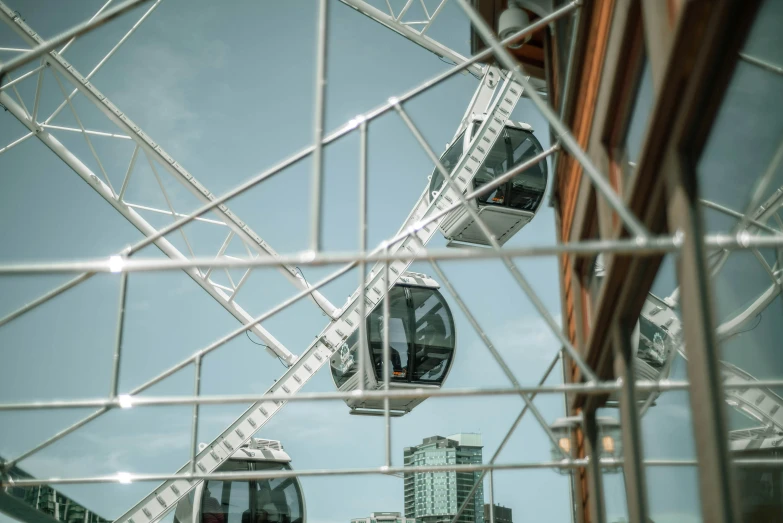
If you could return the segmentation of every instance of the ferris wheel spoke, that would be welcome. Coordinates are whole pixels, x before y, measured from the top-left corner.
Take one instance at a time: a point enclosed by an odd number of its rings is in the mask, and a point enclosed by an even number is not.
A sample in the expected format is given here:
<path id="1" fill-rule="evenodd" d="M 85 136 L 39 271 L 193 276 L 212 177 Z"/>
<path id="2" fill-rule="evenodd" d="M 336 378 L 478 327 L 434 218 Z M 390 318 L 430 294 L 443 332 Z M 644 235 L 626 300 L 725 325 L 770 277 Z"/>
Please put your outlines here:
<path id="1" fill-rule="evenodd" d="M 403 257 L 392 262 L 387 261 L 376 263 L 367 277 L 360 275 L 362 283 L 352 294 L 337 319 L 332 319 L 305 351 L 265 394 L 292 395 L 298 393 L 315 373 L 328 363 L 341 346 L 365 321 L 367 315 L 380 306 L 388 307 L 388 300 L 384 299 L 438 230 L 438 223 L 446 217 L 446 212 L 431 224 L 421 225 L 424 221 L 448 208 L 447 193 L 443 191 L 431 198 L 426 187 L 392 241 L 384 242 L 370 253 Z M 252 406 L 198 454 L 194 462 L 189 462 L 180 469 L 181 479 L 168 480 L 115 521 L 119 523 L 155 522 L 201 481 L 189 480 L 186 473 L 193 470 L 203 474 L 217 470 L 239 446 L 243 444 L 284 406 L 285 401 L 261 400 Z M 509 77 L 499 89 L 488 114 L 505 121 L 522 94 L 522 89 Z M 486 148 L 462 158 L 454 170 L 458 191 L 466 191 L 474 173 L 486 155 Z M 259 322 L 357 266 L 359 262 L 354 261 L 255 320 Z M 365 176 L 367 124 L 363 120 L 358 126 L 360 134 L 360 178 Z M 493 121 L 490 117 L 477 132 L 476 142 L 486 139 L 486 143 L 493 143 L 498 134 L 490 131 Z M 365 234 L 365 204 L 361 203 L 359 225 L 361 239 Z M 385 399 L 383 413 L 388 422 L 390 415 L 388 398 Z M 389 361 L 388 343 L 384 343 L 384 360 Z M 535 414 L 536 410 L 528 395 L 526 403 Z M 221 248 L 224 252 L 231 239 L 230 234 Z M 215 348 L 211 346 L 199 353 Z M 363 181 L 362 195 L 366 188 Z M 224 339 L 231 339 L 235 332 Z"/>
<path id="2" fill-rule="evenodd" d="M 51 134 L 47 130 L 35 125 L 17 103 L 3 91 L 0 95 L 0 102 L 8 108 L 9 112 L 32 131 L 36 131 L 36 136 L 42 142 L 143 234 L 148 237 L 155 234 L 159 231 L 145 220 L 137 211 L 118 199 L 118 196 L 108 184 L 103 181 Z M 199 270 L 193 267 L 184 270 L 188 275 L 212 297 L 245 326 L 252 321 L 252 316 L 233 300 L 230 300 L 230 293 L 203 277 Z M 290 363 L 296 359 L 277 339 L 259 325 L 253 325 L 253 332 L 259 336 L 275 354 Z M 168 240 L 162 237 L 153 242 L 161 251 L 172 259 L 188 259 Z M 24 307 L 22 313 L 27 312 L 73 286 L 55 289 L 56 294 L 49 293 L 34 301 L 35 305 L 31 307 Z M 14 314 L 14 318 L 22 314 Z"/>
<path id="3" fill-rule="evenodd" d="M 400 12 L 396 15 L 388 2 L 389 14 L 375 7 L 365 0 L 339 0 L 343 3 L 353 8 L 362 14 L 392 30 L 441 58 L 457 64 L 461 64 L 467 61 L 466 57 L 424 34 L 430 27 L 432 23 L 443 7 L 445 0 L 443 0 L 423 24 L 422 30 L 417 30 L 412 26 L 402 20 L 415 0 L 408 0 Z M 483 76 L 484 68 L 474 63 L 469 66 L 469 71 L 476 76 Z"/>
<path id="4" fill-rule="evenodd" d="M 216 196 L 207 189 L 132 121 L 93 85 L 89 82 L 89 78 L 120 45 L 152 10 L 158 4 L 159 0 L 145 14 L 139 21 L 88 76 L 84 77 L 57 53 L 53 51 L 47 57 L 51 64 L 53 71 L 62 75 L 72 83 L 85 97 L 126 134 L 134 139 L 143 151 L 202 202 L 207 203 L 215 200 Z M 278 257 L 277 252 L 243 221 L 223 204 L 222 205 L 213 209 L 214 213 L 240 237 L 262 256 Z M 42 40 L 23 20 L 9 13 L 8 7 L 0 1 L 0 16 L 4 15 L 15 30 L 32 46 L 40 45 Z M 320 309 L 332 318 L 339 317 L 339 310 L 319 292 L 311 294 L 312 299 Z M 307 289 L 308 285 L 291 266 L 284 266 L 279 269 L 294 286 L 300 289 Z M 71 96 L 64 93 L 66 100 L 62 105 L 71 105 Z M 116 200 L 116 193 L 109 183 L 113 200 Z M 34 124 L 30 130 L 35 131 L 40 128 Z"/>
<path id="5" fill-rule="evenodd" d="M 513 386 L 519 388 L 521 384 L 513 372 L 479 323 L 469 308 L 435 260 L 430 260 L 431 265 L 442 282 L 448 291 L 454 299 L 483 343 Z M 539 424 L 553 444 L 553 448 L 557 448 L 564 459 L 569 459 L 569 456 L 564 452 L 543 416 L 533 403 L 532 396 L 525 393 L 519 393 L 526 409 L 530 409 Z"/>
<path id="6" fill-rule="evenodd" d="M 767 425 L 776 427 L 779 431 L 783 431 L 783 399 L 770 388 L 755 385 L 758 380 L 753 375 L 725 361 L 721 363 L 724 383 L 734 385 L 726 388 L 726 400 L 731 406 L 736 408 L 746 415 L 763 422 Z M 738 384 L 748 385 L 745 387 L 737 387 Z"/>
<path id="7" fill-rule="evenodd" d="M 752 213 L 757 211 L 779 167 L 783 161 L 783 140 L 781 140 L 767 168 L 757 180 L 754 186 L 743 217 L 740 222 L 739 228 L 744 229 L 747 225 Z"/>
<path id="8" fill-rule="evenodd" d="M 33 131 L 28 133 L 17 139 L 12 142 L 6 146 L 0 149 L 0 155 L 1 155 L 9 150 L 22 143 L 34 135 Z"/>
<path id="9" fill-rule="evenodd" d="M 98 166 L 113 195 L 117 194 L 102 163 L 82 122 L 76 110 L 67 94 L 63 85 L 56 71 L 52 71 L 52 75 L 53 75 L 72 113 Z"/>

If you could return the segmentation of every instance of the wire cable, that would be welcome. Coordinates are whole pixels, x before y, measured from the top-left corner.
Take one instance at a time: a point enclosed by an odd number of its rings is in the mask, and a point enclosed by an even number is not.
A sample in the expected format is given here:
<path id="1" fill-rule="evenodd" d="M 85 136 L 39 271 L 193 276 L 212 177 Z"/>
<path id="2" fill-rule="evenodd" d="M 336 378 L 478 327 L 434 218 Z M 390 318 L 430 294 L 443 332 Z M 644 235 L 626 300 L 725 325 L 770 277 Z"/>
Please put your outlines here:
<path id="1" fill-rule="evenodd" d="M 245 331 L 245 333 L 247 337 L 253 344 L 264 347 L 264 348 L 269 349 L 269 346 L 263 343 L 259 343 L 254 341 L 250 335 L 250 331 Z M 283 366 L 283 367 L 287 369 L 288 367 L 279 355 L 275 354 L 278 360 Z"/>

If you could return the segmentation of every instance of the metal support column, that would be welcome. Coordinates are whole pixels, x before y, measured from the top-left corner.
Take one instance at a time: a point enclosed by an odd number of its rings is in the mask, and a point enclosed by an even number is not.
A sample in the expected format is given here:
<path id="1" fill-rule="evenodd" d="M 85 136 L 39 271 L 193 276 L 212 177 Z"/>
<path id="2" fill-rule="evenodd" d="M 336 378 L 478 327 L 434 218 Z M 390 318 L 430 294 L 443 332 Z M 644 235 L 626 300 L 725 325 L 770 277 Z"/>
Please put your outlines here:
<path id="1" fill-rule="evenodd" d="M 636 380 L 634 362 L 635 356 L 631 342 L 631 330 L 625 325 L 620 324 L 613 329 L 614 333 L 615 369 L 615 375 L 621 378 L 622 383 L 620 393 L 620 410 L 622 433 L 622 446 L 624 450 L 624 459 L 623 468 L 629 519 L 633 523 L 647 523 L 648 511 L 645 471 L 642 462 L 644 457 L 635 389 L 634 385 Z"/>
<path id="2" fill-rule="evenodd" d="M 583 420 L 582 429 L 584 434 L 585 452 L 589 460 L 586 470 L 587 474 L 588 489 L 590 496 L 587 501 L 589 506 L 590 519 L 590 523 L 605 523 L 606 519 L 602 473 L 599 459 L 600 455 L 600 436 L 595 411 L 583 411 Z"/>

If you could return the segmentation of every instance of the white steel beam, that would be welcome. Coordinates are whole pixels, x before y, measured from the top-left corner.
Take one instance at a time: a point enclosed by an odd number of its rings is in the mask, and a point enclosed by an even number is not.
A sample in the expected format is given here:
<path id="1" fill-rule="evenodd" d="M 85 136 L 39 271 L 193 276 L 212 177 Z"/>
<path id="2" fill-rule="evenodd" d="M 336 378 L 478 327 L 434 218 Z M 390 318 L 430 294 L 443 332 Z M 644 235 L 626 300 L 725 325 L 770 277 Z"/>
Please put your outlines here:
<path id="1" fill-rule="evenodd" d="M 159 163 L 197 198 L 203 203 L 216 199 L 215 195 L 194 178 L 188 171 L 177 162 L 158 144 L 96 88 L 69 63 L 53 50 L 44 58 L 52 67 L 66 78 L 91 102 L 126 134 L 135 140 L 148 155 Z M 256 251 L 265 256 L 278 257 L 278 253 L 244 222 L 223 204 L 213 211 L 223 221 L 245 242 L 252 246 Z M 5 4 L 0 0 L 0 18 L 11 27 L 29 44 L 33 47 L 40 45 L 44 40 Z M 313 292 L 311 296 L 318 306 L 333 319 L 340 317 L 340 311 L 319 292 Z M 292 266 L 281 267 L 281 272 L 298 288 L 304 290 L 310 286 Z"/>
<path id="2" fill-rule="evenodd" d="M 422 33 L 429 27 L 429 23 L 421 31 L 417 31 L 400 20 L 411 3 L 410 1 L 396 18 L 362 0 L 340 0 L 340 1 L 397 33 L 442 58 L 458 64 L 465 62 L 467 58 Z M 484 76 L 484 68 L 476 63 L 467 68 L 473 74 L 480 77 Z M 442 7 L 442 2 L 430 18 L 429 22 L 437 15 Z"/>
<path id="3" fill-rule="evenodd" d="M 14 100 L 4 92 L 0 92 L 0 102 L 42 142 L 113 207 L 145 236 L 153 235 L 158 231 L 132 208 L 117 198 L 111 188 L 94 173 L 60 142 L 46 130 L 34 123 Z M 194 281 L 244 325 L 252 321 L 253 317 L 237 304 L 229 294 L 219 288 L 201 274 L 197 268 L 183 269 Z M 255 325 L 251 330 L 267 344 L 269 352 L 281 358 L 290 365 L 298 359 L 266 330 L 259 325 Z M 178 260 L 187 259 L 177 248 L 164 238 L 160 238 L 153 243 L 171 259 Z"/>
<path id="4" fill-rule="evenodd" d="M 297 394 L 317 371 L 328 363 L 333 354 L 365 320 L 365 316 L 383 301 L 388 304 L 384 297 L 411 264 L 416 254 L 421 252 L 436 233 L 442 216 L 432 224 L 416 227 L 421 220 L 438 213 L 454 201 L 453 194 L 444 189 L 429 199 L 426 187 L 399 231 L 411 231 L 397 240 L 383 244 L 379 249 L 388 254 L 404 253 L 406 258 L 389 263 L 376 263 L 365 281 L 350 297 L 338 320 L 331 320 L 297 361 L 266 391 L 265 396 L 292 396 Z M 264 398 L 255 403 L 207 446 L 195 456 L 195 465 L 188 463 L 178 470 L 178 477 L 168 480 L 117 519 L 114 523 L 155 523 L 177 504 L 200 481 L 189 479 L 188 474 L 195 469 L 196 474 L 214 472 L 245 442 L 260 429 L 285 405 L 285 401 Z M 479 128 L 475 141 L 487 144 L 487 148 L 483 153 L 478 151 L 463 156 L 454 170 L 454 190 L 465 192 L 498 135 L 492 124 L 497 121 L 502 126 L 523 93 L 521 86 L 509 77 L 499 90 L 486 119 Z M 317 286 L 325 284 L 358 264 L 354 261 L 320 282 Z M 264 319 L 301 297 L 301 293 L 261 316 Z M 214 344 L 201 352 L 216 348 Z M 231 339 L 234 333 L 225 338 Z"/>

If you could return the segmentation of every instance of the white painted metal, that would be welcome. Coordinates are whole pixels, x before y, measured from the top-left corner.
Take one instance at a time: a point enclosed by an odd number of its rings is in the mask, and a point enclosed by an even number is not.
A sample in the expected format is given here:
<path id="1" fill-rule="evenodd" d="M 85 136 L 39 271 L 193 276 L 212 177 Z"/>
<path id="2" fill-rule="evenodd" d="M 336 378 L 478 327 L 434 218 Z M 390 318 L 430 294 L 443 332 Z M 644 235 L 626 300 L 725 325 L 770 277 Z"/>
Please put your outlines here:
<path id="1" fill-rule="evenodd" d="M 19 121 L 36 134 L 36 137 L 50 149 L 78 175 L 142 233 L 148 236 L 158 231 L 132 208 L 116 196 L 113 190 L 45 129 L 41 128 L 31 121 L 20 106 L 4 92 L 0 92 L 0 101 Z M 232 299 L 230 295 L 195 268 L 189 268 L 184 271 L 200 286 L 238 320 L 244 324 L 250 323 L 254 318 Z M 267 344 L 269 352 L 291 363 L 296 359 L 274 336 L 259 325 L 252 327 L 253 332 Z M 161 238 L 155 241 L 155 245 L 165 254 L 174 260 L 187 258 L 165 238 Z"/>
<path id="2" fill-rule="evenodd" d="M 471 200 L 467 203 L 494 235 L 499 245 L 504 244 L 534 218 L 541 205 L 539 204 L 534 211 L 480 204 L 475 200 Z M 490 245 L 467 206 L 462 206 L 448 214 L 440 225 L 441 231 L 448 241 L 448 247 L 460 247 L 465 244 Z M 475 126 L 481 125 L 488 120 L 493 121 L 491 128 L 497 128 L 498 134 L 506 127 L 518 128 L 527 131 L 532 131 L 532 127 L 528 124 L 508 121 L 502 125 L 498 123 L 501 119 L 495 114 L 484 114 L 478 115 L 471 113 L 462 138 L 464 146 L 462 154 L 475 156 L 477 152 L 482 152 L 486 149 L 486 154 L 492 153 L 493 144 L 481 143 L 475 139 L 471 140 Z"/>
<path id="3" fill-rule="evenodd" d="M 313 375 L 328 362 L 333 354 L 365 319 L 359 314 L 362 310 L 367 314 L 380 304 L 383 298 L 408 268 L 412 260 L 396 260 L 389 264 L 389 277 L 384 285 L 384 264 L 378 262 L 371 271 L 364 287 L 356 290 L 342 309 L 339 318 L 330 322 L 296 362 L 266 391 L 265 395 L 293 395 L 300 391 Z M 285 401 L 262 400 L 255 403 L 210 444 L 196 456 L 196 473 L 212 473 L 285 405 Z M 156 521 L 165 514 L 200 481 L 186 479 L 192 467 L 188 462 L 177 473 L 183 477 L 166 481 L 119 518 L 115 523 L 144 523 Z M 441 210 L 457 197 L 450 188 L 429 199 L 426 188 L 398 232 L 411 230 L 412 234 L 393 244 L 384 246 L 390 254 L 405 252 L 415 254 L 424 248 L 437 231 L 437 221 L 418 229 L 411 228 L 422 219 Z M 522 87 L 511 78 L 504 81 L 489 113 L 501 119 L 501 126 L 512 112 L 522 93 Z M 456 190 L 465 191 L 484 156 L 478 151 L 476 155 L 465 155 L 453 171 Z M 480 127 L 476 136 L 478 141 L 487 138 L 492 145 L 497 137 L 497 131 L 492 132 L 494 119 L 488 119 Z M 358 302 L 364 294 L 364 307 Z"/>
<path id="4" fill-rule="evenodd" d="M 147 154 L 159 164 L 204 204 L 217 197 L 199 182 L 158 144 L 139 127 L 122 111 L 118 108 L 69 63 L 56 52 L 51 52 L 46 57 L 47 62 L 74 85 L 79 91 L 126 134 L 134 139 Z M 245 242 L 252 246 L 257 251 L 264 256 L 279 257 L 278 253 L 244 222 L 223 204 L 213 211 L 223 221 Z M 44 40 L 6 5 L 0 0 L 0 18 L 16 31 L 31 46 L 39 45 Z M 339 310 L 317 291 L 312 293 L 313 299 L 323 311 L 333 318 L 339 317 Z M 287 266 L 281 269 L 283 273 L 298 289 L 305 289 L 310 286 L 297 272 L 294 267 Z"/>
<path id="5" fill-rule="evenodd" d="M 724 384 L 738 385 L 743 384 L 747 386 L 740 388 L 732 387 L 725 390 L 727 403 L 744 414 L 777 430 L 783 432 L 783 399 L 770 388 L 756 385 L 758 381 L 754 376 L 740 368 L 727 362 L 721 362 Z"/>
<path id="6" fill-rule="evenodd" d="M 412 389 L 435 390 L 441 389 L 441 385 L 416 383 L 404 383 L 389 381 L 387 389 L 384 382 L 377 379 L 369 353 L 368 344 L 357 344 L 357 351 L 366 351 L 363 358 L 357 358 L 357 364 L 363 364 L 363 372 L 357 372 L 337 388 L 341 392 L 348 392 L 356 390 L 393 390 Z M 346 398 L 346 403 L 351 409 L 350 414 L 357 415 L 384 415 L 384 399 L 362 398 Z M 412 287 L 420 287 L 437 290 L 441 287 L 437 281 L 425 274 L 412 272 L 404 272 L 398 279 L 397 284 Z M 389 399 L 390 416 L 402 416 L 411 411 L 427 398 L 421 397 L 409 398 Z M 357 353 L 347 353 L 348 345 L 343 343 L 332 356 L 330 363 L 334 365 L 344 365 L 347 359 Z M 453 364 L 457 344 L 455 339 L 455 347 L 450 365 L 444 373 L 441 384 L 445 382 Z"/>
<path id="7" fill-rule="evenodd" d="M 483 77 L 479 86 L 473 96 L 451 141 L 457 138 L 461 132 L 465 130 L 471 120 L 477 119 L 473 115 L 478 114 L 482 115 L 486 114 L 498 84 L 502 78 L 500 69 L 495 66 L 490 66 Z"/>
<path id="8" fill-rule="evenodd" d="M 385 26 L 443 59 L 459 64 L 465 62 L 467 58 L 424 34 L 440 12 L 446 1 L 441 2 L 431 15 L 421 24 L 414 22 L 404 21 L 405 15 L 413 0 L 408 1 L 396 16 L 389 5 L 390 14 L 385 12 L 362 0 L 339 0 L 361 13 Z M 469 71 L 473 74 L 480 77 L 484 76 L 485 68 L 477 64 L 469 66 Z M 416 30 L 415 25 L 423 25 L 422 29 Z"/>

